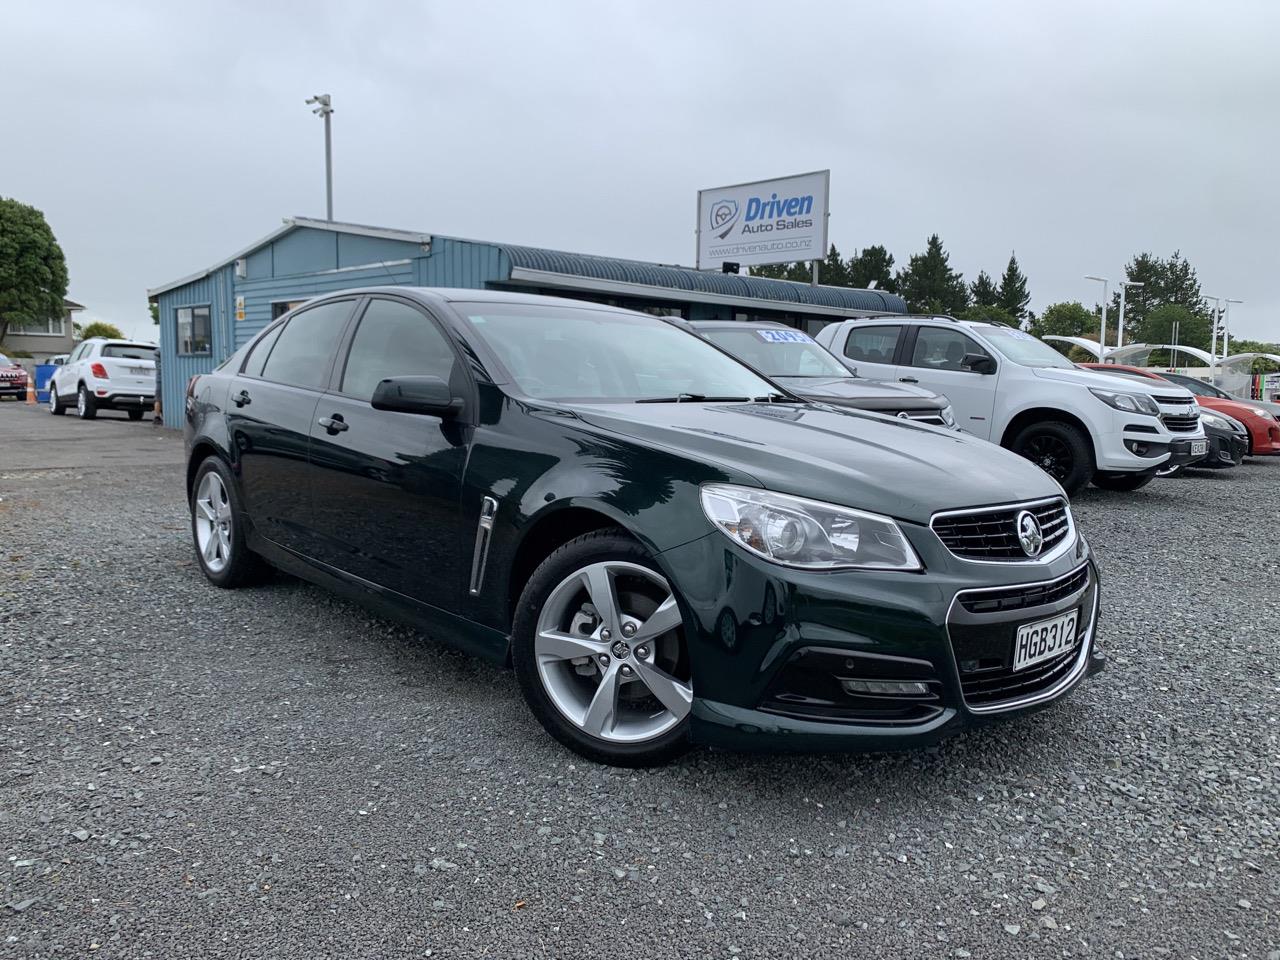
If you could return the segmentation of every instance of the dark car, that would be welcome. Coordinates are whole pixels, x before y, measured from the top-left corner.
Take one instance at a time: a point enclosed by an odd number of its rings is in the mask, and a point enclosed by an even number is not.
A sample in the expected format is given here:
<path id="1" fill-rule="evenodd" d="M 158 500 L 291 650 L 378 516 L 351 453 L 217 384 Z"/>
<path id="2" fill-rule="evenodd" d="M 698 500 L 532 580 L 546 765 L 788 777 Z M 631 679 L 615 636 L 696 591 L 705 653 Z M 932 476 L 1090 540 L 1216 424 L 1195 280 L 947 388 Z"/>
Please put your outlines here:
<path id="1" fill-rule="evenodd" d="M 590 758 L 628 766 L 665 761 L 694 740 L 725 745 L 815 750 L 906 746 L 929 742 L 989 716 L 1040 707 L 1061 696 L 1104 661 L 1093 644 L 1099 597 L 1096 569 L 1059 486 L 1029 461 L 966 435 L 797 399 L 705 341 L 663 318 L 580 302 L 488 291 L 392 287 L 352 291 L 311 301 L 274 322 L 210 374 L 191 379 L 186 396 L 187 486 L 197 558 L 209 580 L 225 588 L 246 582 L 262 559 L 498 662 L 511 661 L 528 706 L 553 737 Z"/>
<path id="2" fill-rule="evenodd" d="M 692 321 L 688 327 L 798 396 L 833 405 L 873 411 L 881 414 L 949 428 L 957 426 L 948 399 L 918 387 L 874 381 L 859 377 L 823 347 L 802 331 L 772 322 Z"/>
<path id="3" fill-rule="evenodd" d="M 1217 469 L 1233 467 L 1241 464 L 1249 449 L 1249 432 L 1245 425 L 1225 414 L 1206 408 L 1200 412 L 1200 419 L 1208 444 L 1208 453 L 1206 457 L 1189 465 L 1195 468 L 1213 468 Z M 1158 476 L 1178 475 L 1186 469 L 1186 464 L 1157 471 Z"/>

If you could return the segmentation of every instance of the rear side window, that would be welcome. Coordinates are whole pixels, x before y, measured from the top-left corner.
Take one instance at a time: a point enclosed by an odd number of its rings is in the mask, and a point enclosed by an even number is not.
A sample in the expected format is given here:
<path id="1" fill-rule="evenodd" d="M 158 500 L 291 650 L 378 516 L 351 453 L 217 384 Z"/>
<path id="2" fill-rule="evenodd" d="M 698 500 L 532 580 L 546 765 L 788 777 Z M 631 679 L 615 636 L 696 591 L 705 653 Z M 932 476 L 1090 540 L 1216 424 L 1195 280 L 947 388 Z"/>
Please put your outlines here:
<path id="1" fill-rule="evenodd" d="M 893 363 L 901 330 L 901 326 L 856 326 L 852 328 L 845 343 L 844 352 L 846 356 L 855 361 L 874 363 Z"/>
<path id="2" fill-rule="evenodd" d="M 351 344 L 341 384 L 341 393 L 371 401 L 374 389 L 381 380 L 396 376 L 435 376 L 449 384 L 454 372 L 455 356 L 445 337 L 428 317 L 410 305 L 396 301 L 375 299 L 368 305 Z"/>
<path id="3" fill-rule="evenodd" d="M 263 376 L 263 370 L 272 348 L 283 329 L 283 325 L 277 325 L 255 343 L 248 357 L 243 370 L 244 374 L 253 377 L 259 377 Z"/>
<path id="4" fill-rule="evenodd" d="M 327 383 L 330 366 L 345 324 L 353 308 L 354 301 L 346 300 L 322 304 L 294 315 L 279 334 L 262 370 L 262 378 L 276 382 L 321 390 Z"/>
<path id="5" fill-rule="evenodd" d="M 950 370 L 958 371 L 968 369 L 963 362 L 967 354 L 989 355 L 973 339 L 955 329 L 923 326 L 919 328 L 911 362 L 912 366 L 931 369 Z"/>

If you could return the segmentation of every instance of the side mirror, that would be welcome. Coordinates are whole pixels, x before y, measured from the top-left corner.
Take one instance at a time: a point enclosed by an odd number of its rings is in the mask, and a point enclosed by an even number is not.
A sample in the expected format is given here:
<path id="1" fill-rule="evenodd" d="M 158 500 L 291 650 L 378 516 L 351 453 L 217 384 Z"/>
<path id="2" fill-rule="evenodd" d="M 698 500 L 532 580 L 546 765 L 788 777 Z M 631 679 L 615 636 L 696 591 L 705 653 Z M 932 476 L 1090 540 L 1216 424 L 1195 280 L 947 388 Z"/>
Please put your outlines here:
<path id="1" fill-rule="evenodd" d="M 990 375 L 996 373 L 996 363 L 993 358 L 984 354 L 971 353 L 965 355 L 962 361 L 962 367 L 982 375 Z"/>
<path id="2" fill-rule="evenodd" d="M 401 376 L 380 380 L 374 391 L 371 401 L 373 409 L 416 414 L 424 414 L 447 418 L 457 416 L 463 408 L 463 400 L 453 395 L 448 385 L 441 378 L 430 376 Z"/>

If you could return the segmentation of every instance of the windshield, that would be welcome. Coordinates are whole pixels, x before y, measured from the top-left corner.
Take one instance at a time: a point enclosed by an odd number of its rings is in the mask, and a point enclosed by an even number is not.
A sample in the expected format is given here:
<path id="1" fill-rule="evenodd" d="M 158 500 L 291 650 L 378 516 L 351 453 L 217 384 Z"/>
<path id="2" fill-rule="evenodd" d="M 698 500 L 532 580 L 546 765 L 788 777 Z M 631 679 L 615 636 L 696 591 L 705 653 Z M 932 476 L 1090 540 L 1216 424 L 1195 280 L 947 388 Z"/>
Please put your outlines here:
<path id="1" fill-rule="evenodd" d="M 1165 374 L 1165 378 L 1185 388 L 1199 396 L 1233 399 L 1229 395 L 1206 383 L 1193 377 Z"/>
<path id="2" fill-rule="evenodd" d="M 807 335 L 795 329 L 740 329 L 715 329 L 698 331 L 705 337 L 750 366 L 770 377 L 848 378 L 852 373 Z"/>
<path id="3" fill-rule="evenodd" d="M 697 337 L 659 318 L 610 312 L 596 309 L 526 304 L 466 303 L 454 304 L 506 368 L 524 395 L 541 399 L 622 401 L 694 399 L 747 399 L 778 393 L 771 383 Z"/>
<path id="4" fill-rule="evenodd" d="M 101 356 L 105 358 L 117 358 L 155 361 L 156 347 L 144 345 L 120 344 L 107 344 L 102 347 Z"/>
<path id="5" fill-rule="evenodd" d="M 1010 327 L 983 326 L 981 332 L 991 345 L 1010 361 L 1028 367 L 1074 368 L 1074 364 L 1048 344 L 1023 331 Z"/>

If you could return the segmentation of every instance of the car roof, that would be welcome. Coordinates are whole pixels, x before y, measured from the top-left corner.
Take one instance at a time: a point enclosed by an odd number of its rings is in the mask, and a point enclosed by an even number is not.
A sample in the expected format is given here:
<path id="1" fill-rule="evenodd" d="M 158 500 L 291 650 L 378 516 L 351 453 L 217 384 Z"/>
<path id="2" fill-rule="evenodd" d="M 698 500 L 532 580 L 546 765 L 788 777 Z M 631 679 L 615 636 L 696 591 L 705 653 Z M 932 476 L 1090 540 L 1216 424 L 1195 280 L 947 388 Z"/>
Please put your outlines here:
<path id="1" fill-rule="evenodd" d="M 402 296 L 409 295 L 429 304 L 475 303 L 499 303 L 537 305 L 555 304 L 570 308 L 598 310 L 633 316 L 649 316 L 653 315 L 586 300 L 571 298 L 502 290 L 391 285 L 380 286 L 347 288 L 327 296 L 338 297 L 381 294 Z"/>
<path id="2" fill-rule="evenodd" d="M 686 321 L 687 326 L 700 330 L 766 329 L 796 329 L 776 321 L 736 321 L 709 320 L 705 321 Z"/>

